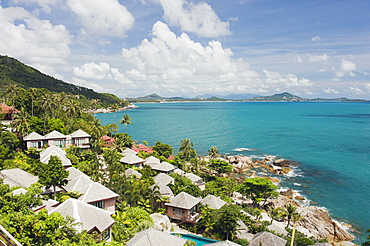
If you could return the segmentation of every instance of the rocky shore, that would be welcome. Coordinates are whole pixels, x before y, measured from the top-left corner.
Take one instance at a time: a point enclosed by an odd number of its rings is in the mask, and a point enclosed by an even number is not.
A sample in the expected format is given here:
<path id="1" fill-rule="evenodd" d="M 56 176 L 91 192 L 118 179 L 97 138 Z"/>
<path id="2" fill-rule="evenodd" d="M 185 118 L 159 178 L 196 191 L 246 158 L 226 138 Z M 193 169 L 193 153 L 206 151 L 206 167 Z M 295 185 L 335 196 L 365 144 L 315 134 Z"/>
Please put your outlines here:
<path id="1" fill-rule="evenodd" d="M 349 241 L 354 241 L 355 237 L 349 233 L 349 230 L 345 230 L 341 224 L 332 219 L 329 213 L 326 209 L 319 207 L 310 205 L 310 201 L 303 197 L 296 191 L 292 189 L 281 189 L 279 198 L 268 200 L 269 205 L 273 207 L 284 207 L 286 204 L 291 203 L 297 207 L 297 212 L 299 212 L 302 218 L 297 224 L 297 229 L 309 237 L 314 237 L 318 239 L 325 239 L 333 245 L 340 245 L 337 243 L 345 243 L 345 245 L 355 245 Z M 230 156 L 224 156 L 224 159 L 233 165 L 233 172 L 231 175 L 238 177 L 242 180 L 247 176 L 253 177 L 258 176 L 265 177 L 269 179 L 277 185 L 280 183 L 281 179 L 292 173 L 292 172 L 299 164 L 295 162 L 284 159 L 278 159 L 274 156 L 267 156 L 262 159 L 260 158 L 253 158 L 249 156 L 239 155 L 232 155 Z M 275 227 L 279 227 L 283 230 L 285 229 L 278 223 L 276 223 Z M 351 229 L 351 225 L 347 225 L 348 229 Z"/>
<path id="2" fill-rule="evenodd" d="M 120 111 L 132 109 L 138 107 L 138 106 L 131 104 L 131 105 L 123 107 L 117 109 L 113 109 L 109 107 L 108 108 L 104 108 L 94 109 L 86 110 L 83 112 L 88 113 L 107 113 Z"/>

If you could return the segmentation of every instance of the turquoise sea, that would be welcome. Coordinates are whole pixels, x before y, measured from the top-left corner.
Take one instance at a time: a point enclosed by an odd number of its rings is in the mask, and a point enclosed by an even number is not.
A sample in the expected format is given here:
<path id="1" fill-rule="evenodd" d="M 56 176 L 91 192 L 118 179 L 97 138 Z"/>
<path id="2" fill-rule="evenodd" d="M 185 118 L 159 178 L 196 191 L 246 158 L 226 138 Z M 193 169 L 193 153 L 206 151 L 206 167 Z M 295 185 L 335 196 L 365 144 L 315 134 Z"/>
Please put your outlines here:
<path id="1" fill-rule="evenodd" d="M 300 164 L 293 177 L 285 180 L 281 185 L 298 190 L 311 201 L 329 210 L 332 216 L 338 220 L 352 224 L 361 234 L 355 234 L 358 238 L 357 243 L 363 242 L 367 236 L 366 229 L 370 228 L 370 103 L 308 102 L 205 102 L 187 102 L 185 103 L 154 103 L 138 104 L 139 108 L 114 113 L 96 114 L 104 125 L 115 122 L 119 125 L 120 120 L 124 114 L 129 114 L 132 118 L 133 125 L 127 125 L 127 131 L 138 143 L 144 140 L 153 146 L 157 140 L 169 144 L 177 150 L 182 139 L 187 138 L 191 139 L 198 154 L 206 156 L 211 146 L 217 146 L 221 154 L 228 153 L 250 155 L 274 155 L 296 161 Z M 235 148 L 254 148 L 258 151 L 235 152 Z M 119 132 L 124 131 L 122 124 Z"/>

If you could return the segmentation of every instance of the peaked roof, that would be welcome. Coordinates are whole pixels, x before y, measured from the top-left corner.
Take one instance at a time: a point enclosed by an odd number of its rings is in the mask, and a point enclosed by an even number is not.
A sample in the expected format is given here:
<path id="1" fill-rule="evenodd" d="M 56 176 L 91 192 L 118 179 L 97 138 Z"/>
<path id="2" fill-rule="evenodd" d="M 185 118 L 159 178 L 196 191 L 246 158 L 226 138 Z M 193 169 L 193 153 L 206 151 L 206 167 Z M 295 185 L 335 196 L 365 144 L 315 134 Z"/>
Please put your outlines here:
<path id="1" fill-rule="evenodd" d="M 66 155 L 66 152 L 61 148 L 55 145 L 53 145 L 49 147 L 40 152 L 40 159 L 44 156 L 45 156 L 53 152 L 55 153 L 59 153 L 61 155 Z"/>
<path id="2" fill-rule="evenodd" d="M 180 175 L 181 176 L 185 175 L 185 171 L 182 170 L 178 168 L 177 168 L 172 172 L 175 173 L 176 173 Z"/>
<path id="3" fill-rule="evenodd" d="M 256 234 L 251 241 L 249 245 L 252 246 L 266 245 L 273 246 L 285 246 L 287 241 L 286 240 L 275 235 L 269 232 L 268 232 L 264 231 L 266 232 L 261 232 Z"/>
<path id="4" fill-rule="evenodd" d="M 153 178 L 155 182 L 156 183 L 160 183 L 165 185 L 170 184 L 168 183 L 174 184 L 174 178 L 172 178 L 172 177 L 168 175 L 163 173 L 160 173 Z"/>
<path id="5" fill-rule="evenodd" d="M 72 180 L 65 186 L 64 187 L 66 191 L 75 191 L 73 192 L 79 191 L 90 184 L 94 182 L 88 177 L 86 177 L 82 175 L 80 175 Z"/>
<path id="6" fill-rule="evenodd" d="M 169 172 L 175 170 L 176 168 L 175 166 L 167 162 L 162 162 L 159 164 L 148 164 L 153 170 L 165 172 Z"/>
<path id="7" fill-rule="evenodd" d="M 41 140 L 45 139 L 45 137 L 35 132 L 33 132 L 27 135 L 23 138 L 24 141 L 37 140 Z"/>
<path id="8" fill-rule="evenodd" d="M 80 232 L 85 229 L 88 233 L 89 232 L 96 228 L 99 232 L 103 232 L 112 225 L 113 225 L 114 221 L 111 217 L 111 212 L 107 211 L 86 203 L 73 198 L 69 198 L 64 202 L 54 209 L 49 212 L 49 214 L 56 212 L 60 213 L 64 217 L 69 216 L 75 219 L 75 222 L 81 222 L 83 225 L 77 225 L 76 229 Z"/>
<path id="9" fill-rule="evenodd" d="M 129 168 L 124 171 L 124 175 L 127 177 L 133 176 L 133 175 L 139 178 L 143 177 L 141 176 L 143 175 L 139 172 L 131 168 Z"/>
<path id="10" fill-rule="evenodd" d="M 122 159 L 121 157 L 120 162 L 126 163 L 128 164 L 132 164 L 143 163 L 144 161 L 143 159 L 135 155 L 129 154 L 127 155 L 125 155 Z"/>
<path id="11" fill-rule="evenodd" d="M 72 180 L 80 176 L 84 176 L 86 178 L 90 179 L 90 177 L 84 173 L 74 167 L 69 167 L 65 169 L 69 172 L 69 174 L 67 180 L 71 181 Z"/>
<path id="12" fill-rule="evenodd" d="M 183 246 L 186 242 L 188 240 L 166 233 L 153 228 L 149 228 L 138 233 L 127 243 L 127 246 Z"/>
<path id="13" fill-rule="evenodd" d="M 7 184 L 11 187 L 18 187 L 27 188 L 31 186 L 33 184 L 38 182 L 38 177 L 31 174 L 19 168 L 14 168 L 16 169 L 12 169 L 2 170 L 0 172 L 0 178 L 3 179 L 3 184 Z"/>
<path id="14" fill-rule="evenodd" d="M 155 186 L 159 187 L 158 188 L 158 192 L 159 190 L 160 195 L 167 196 L 172 196 L 170 197 L 174 196 L 173 192 L 170 187 L 169 187 L 166 185 L 162 183 L 157 183 L 155 184 L 151 186 L 150 185 L 150 189 L 154 190 Z"/>
<path id="15" fill-rule="evenodd" d="M 160 162 L 161 161 L 157 158 L 153 156 L 149 156 L 149 157 L 145 159 L 145 164 L 149 165 L 150 164 L 159 164 Z"/>
<path id="16" fill-rule="evenodd" d="M 126 148 L 126 149 L 122 151 L 122 153 L 124 156 L 131 155 L 135 155 L 136 157 L 137 154 L 138 153 L 133 150 L 129 148 Z"/>
<path id="17" fill-rule="evenodd" d="M 196 182 L 200 180 L 202 180 L 202 178 L 192 173 L 186 173 L 184 176 L 191 180 L 191 181 Z"/>
<path id="18" fill-rule="evenodd" d="M 210 194 L 211 195 L 206 196 L 201 202 L 202 204 L 207 205 L 211 208 L 214 209 L 219 209 L 227 203 L 228 202 L 223 201 L 221 198 L 217 197 L 214 196 Z"/>
<path id="19" fill-rule="evenodd" d="M 144 144 L 136 144 L 138 145 L 134 145 L 132 148 L 132 150 L 136 151 L 137 152 L 143 151 L 147 153 L 151 153 L 155 151 L 152 150 L 152 147 L 145 146 Z"/>
<path id="20" fill-rule="evenodd" d="M 89 203 L 102 200 L 106 200 L 112 198 L 117 198 L 119 195 L 115 193 L 106 187 L 97 182 L 93 182 L 78 191 L 83 194 L 82 196 L 78 198 L 78 200 L 83 201 Z"/>
<path id="21" fill-rule="evenodd" d="M 10 114 L 15 113 L 19 113 L 21 112 L 12 106 L 9 106 L 3 103 L 0 103 L 0 112 L 3 113 Z"/>
<path id="22" fill-rule="evenodd" d="M 69 135 L 73 138 L 80 138 L 87 137 L 91 137 L 91 135 L 87 134 L 87 133 L 80 129 L 76 131 Z"/>
<path id="23" fill-rule="evenodd" d="M 27 190 L 23 188 L 19 188 L 17 189 L 12 191 L 13 196 L 14 195 L 18 195 L 25 194 L 27 193 Z"/>
<path id="24" fill-rule="evenodd" d="M 46 136 L 45 134 L 45 139 L 53 139 L 66 138 L 66 136 L 59 132 L 55 130 L 53 130 L 53 131 L 49 133 Z"/>
<path id="25" fill-rule="evenodd" d="M 41 156 L 40 154 L 40 161 L 43 163 L 47 164 L 49 161 L 51 156 L 56 156 L 61 160 L 63 168 L 64 167 L 68 167 L 72 166 L 72 164 L 71 162 L 66 156 L 61 154 L 57 151 L 52 150 L 49 154 Z"/>
<path id="26" fill-rule="evenodd" d="M 175 207 L 186 209 L 191 209 L 201 201 L 201 199 L 197 198 L 196 198 L 185 192 L 182 192 L 175 196 L 176 197 L 171 198 L 169 203 L 165 203 L 166 206 L 170 206 Z"/>
<path id="27" fill-rule="evenodd" d="M 226 240 L 228 241 L 223 241 L 209 244 L 205 244 L 202 246 L 242 246 L 239 244 L 237 244 L 233 242 Z"/>

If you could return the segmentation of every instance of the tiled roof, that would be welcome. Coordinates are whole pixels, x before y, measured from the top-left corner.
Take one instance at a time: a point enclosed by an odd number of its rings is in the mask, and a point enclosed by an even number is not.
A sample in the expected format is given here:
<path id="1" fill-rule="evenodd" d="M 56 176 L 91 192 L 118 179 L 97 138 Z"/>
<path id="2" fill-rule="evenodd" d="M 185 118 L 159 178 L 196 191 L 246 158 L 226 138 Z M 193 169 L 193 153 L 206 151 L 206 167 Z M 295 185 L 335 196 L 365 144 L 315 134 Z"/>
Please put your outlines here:
<path id="1" fill-rule="evenodd" d="M 191 180 L 191 181 L 196 182 L 200 180 L 202 180 L 202 178 L 192 173 L 186 173 L 184 176 Z"/>
<path id="2" fill-rule="evenodd" d="M 175 207 L 186 209 L 191 209 L 201 201 L 201 199 L 194 197 L 185 192 L 182 192 L 175 196 L 176 197 L 171 198 L 169 203 L 165 203 L 166 206 L 170 206 Z"/>
<path id="3" fill-rule="evenodd" d="M 3 113 L 10 114 L 15 113 L 19 113 L 21 112 L 12 106 L 9 106 L 3 103 L 0 103 L 0 112 Z"/>
<path id="4" fill-rule="evenodd" d="M 62 155 L 66 155 L 66 152 L 64 150 L 57 146 L 53 145 L 49 147 L 40 152 L 40 158 L 49 154 L 52 152 L 54 152 L 58 153 Z"/>
<path id="5" fill-rule="evenodd" d="M 172 177 L 168 175 L 163 173 L 160 173 L 153 178 L 156 184 L 157 183 L 161 183 L 165 185 L 169 184 L 171 184 L 169 183 L 174 184 L 174 178 L 172 178 Z"/>
<path id="6" fill-rule="evenodd" d="M 59 132 L 55 130 L 53 130 L 53 131 L 49 133 L 46 136 L 45 134 L 45 139 L 65 139 L 66 137 L 66 136 Z"/>
<path id="7" fill-rule="evenodd" d="M 149 228 L 136 234 L 127 244 L 127 246 L 182 246 L 186 243 L 186 239 L 181 238 L 164 232 L 158 230 L 153 228 Z"/>
<path id="8" fill-rule="evenodd" d="M 129 148 L 126 148 L 126 149 L 122 151 L 122 155 L 126 156 L 129 155 L 138 155 L 136 154 L 138 153 L 133 150 Z"/>
<path id="9" fill-rule="evenodd" d="M 134 145 L 132 148 L 132 150 L 137 151 L 135 152 L 143 151 L 147 153 L 151 153 L 153 152 L 152 147 L 149 147 L 142 144 L 137 144 L 139 145 Z"/>
<path id="10" fill-rule="evenodd" d="M 125 170 L 124 173 L 126 177 L 129 177 L 133 175 L 139 178 L 143 177 L 142 176 L 142 174 L 135 170 L 131 168 L 129 168 Z"/>
<path id="11" fill-rule="evenodd" d="M 143 163 L 144 161 L 143 159 L 135 155 L 127 154 L 129 155 L 125 155 L 122 159 L 121 157 L 120 162 L 124 163 L 131 164 Z"/>
<path id="12" fill-rule="evenodd" d="M 66 191 L 75 191 L 73 192 L 79 191 L 83 188 L 90 184 L 94 182 L 88 177 L 83 176 L 81 175 L 68 182 L 69 183 L 65 186 L 64 187 Z"/>
<path id="13" fill-rule="evenodd" d="M 220 198 L 212 195 L 207 195 L 201 202 L 202 204 L 207 205 L 211 208 L 214 209 L 219 209 L 227 203 Z"/>
<path id="14" fill-rule="evenodd" d="M 27 188 L 31 186 L 33 184 L 38 182 L 38 177 L 31 174 L 19 168 L 14 168 L 16 169 L 9 169 L 0 171 L 0 178 L 3 179 L 3 184 L 7 184 L 11 187 L 18 187 Z"/>
<path id="15" fill-rule="evenodd" d="M 40 156 L 40 161 L 43 163 L 47 164 L 49 161 L 51 156 L 56 156 L 61 160 L 63 168 L 64 167 L 68 167 L 72 166 L 72 164 L 70 160 L 64 155 L 62 155 L 58 152 L 53 150 L 47 155 Z"/>
<path id="16" fill-rule="evenodd" d="M 285 246 L 287 241 L 286 240 L 275 235 L 269 232 L 268 232 L 264 231 L 266 232 L 261 232 L 256 234 L 251 241 L 249 245 L 252 246 L 266 245 L 273 246 Z"/>
<path id="17" fill-rule="evenodd" d="M 148 164 L 153 170 L 165 172 L 169 172 L 175 170 L 176 168 L 175 166 L 167 162 L 162 162 L 159 164 Z"/>
<path id="18" fill-rule="evenodd" d="M 72 180 L 80 176 L 83 176 L 89 179 L 90 179 L 90 177 L 74 167 L 69 167 L 65 169 L 69 172 L 69 174 L 67 180 L 71 181 Z"/>
<path id="19" fill-rule="evenodd" d="M 155 184 L 151 186 L 150 185 L 150 189 L 154 190 L 155 185 L 156 186 L 158 187 L 158 192 L 159 190 L 160 195 L 165 196 L 170 196 L 170 197 L 174 196 L 173 192 L 172 192 L 171 188 L 166 185 L 162 183 L 157 183 Z"/>
<path id="20" fill-rule="evenodd" d="M 78 198 L 78 200 L 83 201 L 89 203 L 97 201 L 110 199 L 113 198 L 117 198 L 119 195 L 115 193 L 106 187 L 96 182 L 94 182 L 86 186 L 80 190 L 78 191 L 83 194 L 82 196 Z"/>
<path id="21" fill-rule="evenodd" d="M 88 134 L 82 130 L 80 130 L 80 129 L 76 131 L 69 135 L 73 138 L 79 138 L 90 137 L 92 136 Z"/>
<path id="22" fill-rule="evenodd" d="M 23 138 L 24 141 L 39 140 L 44 140 L 45 138 L 45 137 L 35 132 L 33 132 L 27 135 Z"/>
<path id="23" fill-rule="evenodd" d="M 79 222 L 83 224 L 75 226 L 80 233 L 83 229 L 89 232 L 96 228 L 99 232 L 103 232 L 112 225 L 114 224 L 114 221 L 111 217 L 111 212 L 104 210 L 86 203 L 73 198 L 70 198 L 64 202 L 54 209 L 49 212 L 49 214 L 56 212 L 60 213 L 64 217 L 69 216 L 75 219 L 75 222 Z"/>
<path id="24" fill-rule="evenodd" d="M 149 156 L 149 157 L 145 159 L 145 164 L 149 165 L 150 164 L 159 164 L 160 162 L 161 161 L 157 158 L 153 156 Z"/>

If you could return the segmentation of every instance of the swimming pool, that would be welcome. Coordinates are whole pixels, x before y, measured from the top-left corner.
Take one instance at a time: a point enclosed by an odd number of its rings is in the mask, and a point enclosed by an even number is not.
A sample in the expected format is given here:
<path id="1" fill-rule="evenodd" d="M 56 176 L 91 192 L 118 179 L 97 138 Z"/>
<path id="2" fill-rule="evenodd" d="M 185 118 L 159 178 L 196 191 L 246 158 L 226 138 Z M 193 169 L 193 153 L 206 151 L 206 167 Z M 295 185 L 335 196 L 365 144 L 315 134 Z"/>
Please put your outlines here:
<path id="1" fill-rule="evenodd" d="M 189 234 L 173 233 L 172 234 L 174 235 L 182 237 L 182 238 L 196 242 L 196 246 L 201 246 L 205 244 L 209 244 L 219 242 L 219 241 L 203 237 Z"/>

